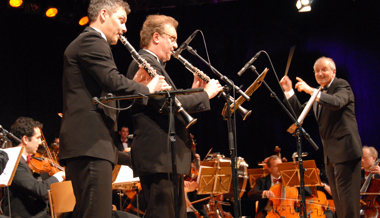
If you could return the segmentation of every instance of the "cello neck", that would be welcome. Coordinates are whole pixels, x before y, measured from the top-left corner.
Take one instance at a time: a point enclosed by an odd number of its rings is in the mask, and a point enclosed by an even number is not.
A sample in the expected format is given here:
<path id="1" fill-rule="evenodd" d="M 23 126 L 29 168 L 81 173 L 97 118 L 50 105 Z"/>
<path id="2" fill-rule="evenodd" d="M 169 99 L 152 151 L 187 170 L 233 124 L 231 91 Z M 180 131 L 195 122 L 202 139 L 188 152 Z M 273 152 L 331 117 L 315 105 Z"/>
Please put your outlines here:
<path id="1" fill-rule="evenodd" d="M 367 178 L 363 184 L 363 185 L 360 191 L 362 193 L 366 192 L 372 179 L 373 173 L 370 173 Z M 380 159 L 377 159 L 374 165 L 372 166 L 375 166 L 379 164 L 380 160 Z"/>

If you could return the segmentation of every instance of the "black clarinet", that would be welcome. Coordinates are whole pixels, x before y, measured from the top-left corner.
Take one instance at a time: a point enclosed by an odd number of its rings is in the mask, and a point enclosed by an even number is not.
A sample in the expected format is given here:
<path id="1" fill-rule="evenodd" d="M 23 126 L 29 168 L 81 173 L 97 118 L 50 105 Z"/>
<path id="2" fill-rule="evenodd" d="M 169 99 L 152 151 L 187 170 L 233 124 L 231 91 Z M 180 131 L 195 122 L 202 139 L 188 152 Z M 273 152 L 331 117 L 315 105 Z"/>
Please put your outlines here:
<path id="1" fill-rule="evenodd" d="M 199 69 L 194 66 L 184 58 L 180 55 L 174 57 L 179 60 L 191 73 L 195 74 L 199 77 L 205 82 L 207 83 L 210 81 L 210 77 L 208 76 L 203 72 Z M 250 109 L 249 111 L 241 106 L 239 104 L 239 106 L 236 110 L 240 113 L 244 120 L 250 115 L 252 111 Z M 221 94 L 223 98 L 225 98 L 227 101 L 227 95 L 223 90 Z M 230 96 L 230 99 L 233 103 L 235 100 L 234 98 Z"/>
<path id="2" fill-rule="evenodd" d="M 156 71 L 145 59 L 141 57 L 133 47 L 124 36 L 120 35 L 119 35 L 120 40 L 122 43 L 128 50 L 131 54 L 132 58 L 140 65 L 144 68 L 151 78 L 153 78 L 157 75 Z M 197 120 L 192 117 L 183 109 L 182 105 L 179 100 L 175 97 L 175 104 L 178 109 L 178 111 L 177 111 L 182 117 L 185 121 L 187 125 L 186 124 L 186 128 L 188 128 L 196 122 Z"/>

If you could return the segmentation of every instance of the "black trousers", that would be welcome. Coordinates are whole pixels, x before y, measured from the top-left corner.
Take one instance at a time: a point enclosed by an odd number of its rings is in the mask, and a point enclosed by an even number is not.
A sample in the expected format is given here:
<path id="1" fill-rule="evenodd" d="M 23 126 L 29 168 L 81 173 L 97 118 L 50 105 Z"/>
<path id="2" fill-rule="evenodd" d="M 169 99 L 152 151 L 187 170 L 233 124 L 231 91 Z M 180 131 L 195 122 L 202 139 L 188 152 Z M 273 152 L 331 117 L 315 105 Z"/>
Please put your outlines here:
<path id="1" fill-rule="evenodd" d="M 101 159 L 83 156 L 83 157 L 74 158 L 66 160 L 66 179 L 72 181 L 74 193 L 76 200 L 76 204 L 73 212 L 67 215 L 67 217 L 80 218 L 130 218 L 138 217 L 121 211 L 112 211 L 112 173 L 113 167 L 111 162 Z"/>
<path id="2" fill-rule="evenodd" d="M 175 218 L 174 195 L 173 183 L 170 175 L 165 173 L 159 173 L 145 176 L 140 176 L 140 181 L 142 186 L 142 190 L 143 196 L 147 204 L 147 208 L 145 218 L 161 218 L 165 217 L 170 218 Z M 184 193 L 184 186 L 183 175 L 178 175 L 178 179 L 179 183 L 178 187 L 179 197 L 178 201 L 179 209 L 179 218 L 186 218 L 186 203 Z"/>
<path id="3" fill-rule="evenodd" d="M 334 164 L 330 162 L 326 165 L 326 171 L 329 183 L 331 188 L 332 196 L 334 201 L 336 212 L 338 218 L 360 218 L 360 190 L 361 180 L 360 176 L 361 164 L 361 158 L 355 160 Z"/>

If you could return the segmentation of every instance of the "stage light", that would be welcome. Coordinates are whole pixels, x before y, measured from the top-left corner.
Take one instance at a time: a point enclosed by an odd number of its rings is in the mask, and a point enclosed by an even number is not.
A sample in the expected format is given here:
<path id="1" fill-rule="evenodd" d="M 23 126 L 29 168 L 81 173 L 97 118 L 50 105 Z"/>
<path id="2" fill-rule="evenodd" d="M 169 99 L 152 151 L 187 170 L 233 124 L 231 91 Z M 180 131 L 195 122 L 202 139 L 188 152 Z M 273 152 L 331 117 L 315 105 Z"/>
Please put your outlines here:
<path id="1" fill-rule="evenodd" d="M 311 11 L 311 6 L 312 0 L 297 0 L 296 6 L 299 12 L 307 12 Z"/>
<path id="2" fill-rule="evenodd" d="M 56 16 L 58 12 L 58 9 L 54 7 L 49 7 L 46 11 L 45 13 L 46 17 L 52 18 Z"/>
<path id="3" fill-rule="evenodd" d="M 89 21 L 88 16 L 86 16 L 82 17 L 79 21 L 79 25 L 83 26 L 87 24 Z"/>
<path id="4" fill-rule="evenodd" d="M 21 7 L 23 3 L 23 0 L 9 0 L 9 6 L 16 8 Z"/>

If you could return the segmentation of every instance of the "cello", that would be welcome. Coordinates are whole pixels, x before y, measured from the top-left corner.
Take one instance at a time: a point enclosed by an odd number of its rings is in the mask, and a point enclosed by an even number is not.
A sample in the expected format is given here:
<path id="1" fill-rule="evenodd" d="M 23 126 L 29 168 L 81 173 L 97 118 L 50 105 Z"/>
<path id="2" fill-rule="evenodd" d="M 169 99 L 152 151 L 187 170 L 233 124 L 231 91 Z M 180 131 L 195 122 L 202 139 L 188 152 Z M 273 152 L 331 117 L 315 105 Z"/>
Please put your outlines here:
<path id="1" fill-rule="evenodd" d="M 361 197 L 360 204 L 361 212 L 361 216 L 364 215 L 364 217 L 369 218 L 376 218 L 380 217 L 380 200 L 378 196 L 380 191 L 380 180 L 378 179 L 373 179 L 373 173 L 370 172 L 370 173 L 365 181 L 364 181 L 360 190 Z M 380 159 L 377 159 L 374 165 L 375 166 L 380 163 Z"/>
<path id="2" fill-rule="evenodd" d="M 267 214 L 266 218 L 277 218 L 281 217 L 292 218 L 299 218 L 299 213 L 294 209 L 298 207 L 299 197 L 299 196 L 297 188 L 293 187 L 285 187 L 282 183 L 278 183 L 274 185 L 269 189 L 269 190 L 273 192 L 275 196 L 275 197 L 269 199 L 272 208 L 271 210 L 267 212 Z"/>

